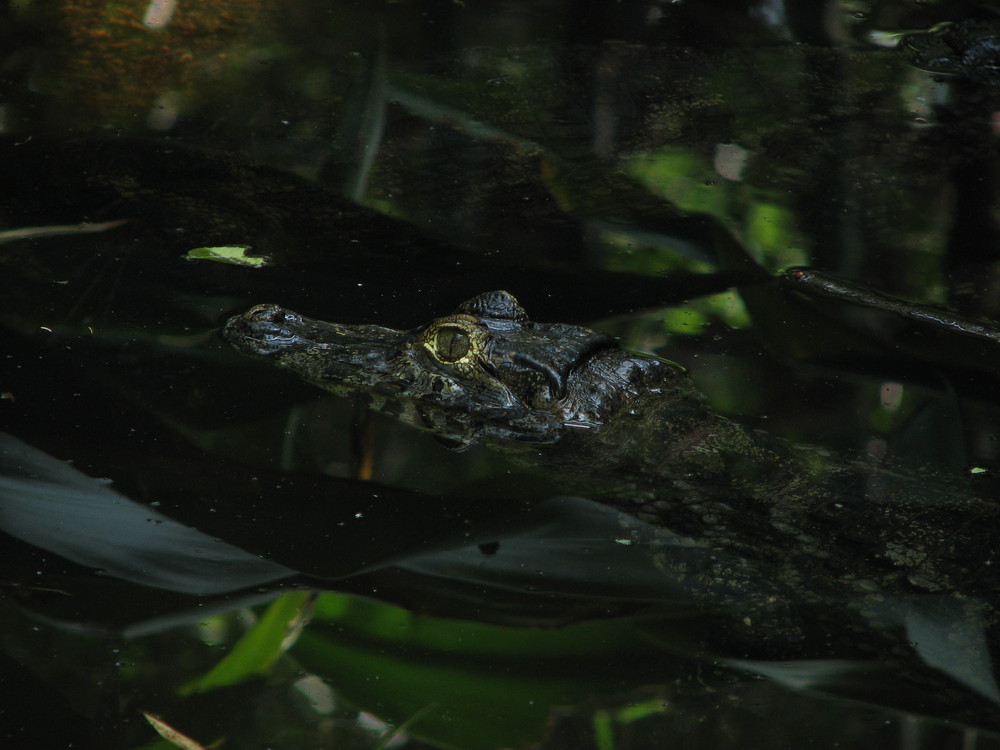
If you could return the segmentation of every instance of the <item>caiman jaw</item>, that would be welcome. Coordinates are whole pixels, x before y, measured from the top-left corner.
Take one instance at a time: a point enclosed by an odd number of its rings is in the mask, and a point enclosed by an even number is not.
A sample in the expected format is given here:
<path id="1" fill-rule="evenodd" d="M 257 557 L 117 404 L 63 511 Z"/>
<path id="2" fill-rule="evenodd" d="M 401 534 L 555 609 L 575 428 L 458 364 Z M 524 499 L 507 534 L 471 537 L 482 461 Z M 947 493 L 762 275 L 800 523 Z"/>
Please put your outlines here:
<path id="1" fill-rule="evenodd" d="M 312 320 L 273 304 L 256 305 L 243 314 L 228 319 L 222 336 L 237 349 L 247 354 L 270 358 L 283 368 L 292 370 L 302 377 L 325 387 L 340 390 L 368 389 L 384 384 L 393 379 L 390 372 L 392 360 L 403 344 L 403 334 L 395 330 L 369 325 L 341 325 Z"/>

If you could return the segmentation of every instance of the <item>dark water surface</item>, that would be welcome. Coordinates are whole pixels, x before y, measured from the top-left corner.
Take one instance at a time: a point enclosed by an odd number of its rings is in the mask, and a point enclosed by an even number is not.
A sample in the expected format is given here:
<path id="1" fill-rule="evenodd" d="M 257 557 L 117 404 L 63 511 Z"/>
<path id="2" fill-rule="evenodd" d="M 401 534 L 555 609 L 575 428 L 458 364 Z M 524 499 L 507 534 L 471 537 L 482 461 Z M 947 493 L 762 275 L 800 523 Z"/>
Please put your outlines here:
<path id="1" fill-rule="evenodd" d="M 997 602 L 928 595 L 905 603 L 872 591 L 871 630 L 900 648 L 883 652 L 845 636 L 837 624 L 858 603 L 780 601 L 773 615 L 804 626 L 785 639 L 784 621 L 751 622 L 773 589 L 766 578 L 709 607 L 664 571 L 703 564 L 709 552 L 660 527 L 641 523 L 475 448 L 461 453 L 238 354 L 217 335 L 227 316 L 270 301 L 320 319 L 414 328 L 482 291 L 509 289 L 534 319 L 586 324 L 685 365 L 716 409 L 788 442 L 895 460 L 989 500 L 997 495 L 1000 348 L 978 319 L 1000 320 L 998 201 L 1000 14 L 991 3 L 728 1 L 565 3 L 216 1 L 191 4 L 85 1 L 10 4 L 0 11 L 0 734 L 4 748 L 183 748 L 159 738 L 144 713 L 207 748 L 882 748 L 1000 748 L 995 616 Z M 882 297 L 777 282 L 776 272 L 805 264 L 862 286 L 965 315 L 908 317 Z"/>

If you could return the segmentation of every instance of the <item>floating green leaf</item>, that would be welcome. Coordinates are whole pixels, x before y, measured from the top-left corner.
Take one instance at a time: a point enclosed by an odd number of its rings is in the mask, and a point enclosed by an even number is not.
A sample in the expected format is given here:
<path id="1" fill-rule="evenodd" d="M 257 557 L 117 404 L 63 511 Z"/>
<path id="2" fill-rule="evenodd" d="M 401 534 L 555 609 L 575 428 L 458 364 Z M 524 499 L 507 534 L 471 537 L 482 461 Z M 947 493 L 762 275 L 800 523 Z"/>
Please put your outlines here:
<path id="1" fill-rule="evenodd" d="M 189 251 L 185 256 L 188 260 L 209 260 L 224 263 L 258 268 L 268 264 L 269 260 L 266 256 L 254 256 L 248 255 L 251 248 L 247 245 L 201 247 Z"/>

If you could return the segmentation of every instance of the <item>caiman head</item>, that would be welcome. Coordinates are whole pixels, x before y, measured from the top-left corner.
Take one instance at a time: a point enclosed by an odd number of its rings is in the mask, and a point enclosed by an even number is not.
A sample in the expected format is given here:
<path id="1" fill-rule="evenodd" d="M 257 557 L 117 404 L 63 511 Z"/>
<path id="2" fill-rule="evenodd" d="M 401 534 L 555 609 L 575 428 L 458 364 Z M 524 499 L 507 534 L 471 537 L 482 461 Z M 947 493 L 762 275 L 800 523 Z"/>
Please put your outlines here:
<path id="1" fill-rule="evenodd" d="M 515 297 L 504 291 L 495 291 L 467 300 L 452 314 L 407 332 L 372 325 L 344 325 L 313 320 L 275 305 L 259 305 L 227 321 L 222 336 L 243 353 L 264 357 L 321 387 L 341 394 L 356 393 L 367 395 L 371 407 L 435 434 L 442 441 L 458 449 L 480 441 L 511 441 L 523 443 L 553 443 L 572 430 L 597 429 L 618 412 L 632 408 L 637 398 L 686 379 L 680 367 L 664 360 L 625 352 L 614 337 L 579 326 L 531 322 Z"/>

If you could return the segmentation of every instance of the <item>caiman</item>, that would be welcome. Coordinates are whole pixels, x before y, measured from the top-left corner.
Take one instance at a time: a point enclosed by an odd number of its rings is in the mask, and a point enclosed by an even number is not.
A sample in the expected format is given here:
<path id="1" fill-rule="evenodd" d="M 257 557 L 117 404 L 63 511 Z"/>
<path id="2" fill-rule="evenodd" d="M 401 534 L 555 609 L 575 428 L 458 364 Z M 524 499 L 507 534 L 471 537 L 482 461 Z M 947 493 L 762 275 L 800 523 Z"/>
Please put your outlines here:
<path id="1" fill-rule="evenodd" d="M 946 481 L 928 473 L 905 473 L 889 465 L 874 469 L 870 458 L 835 456 L 825 449 L 785 445 L 713 412 L 681 366 L 654 356 L 627 351 L 614 337 L 575 325 L 532 322 L 513 295 L 499 290 L 470 299 L 451 314 L 406 332 L 372 325 L 343 325 L 313 320 L 275 305 L 259 305 L 227 322 L 223 336 L 240 351 L 265 358 L 324 389 L 362 395 L 371 406 L 459 448 L 479 442 L 559 479 L 567 491 L 606 503 L 737 559 L 764 566 L 776 588 L 819 600 L 839 597 L 861 601 L 905 600 L 930 593 L 977 613 L 980 624 L 989 629 L 996 623 L 1000 573 L 996 561 L 1000 514 L 999 504 L 974 497 L 960 481 Z M 721 574 L 739 587 L 739 566 L 723 567 Z"/>

